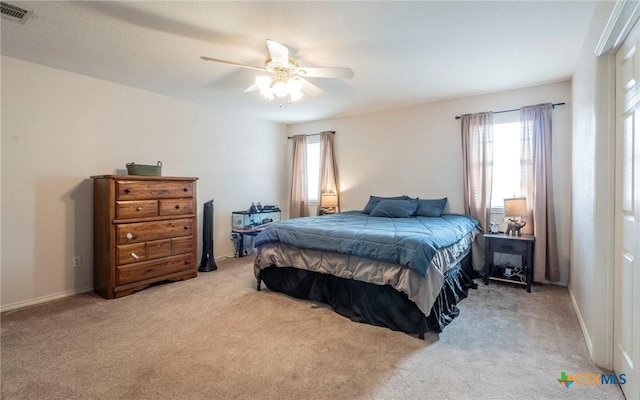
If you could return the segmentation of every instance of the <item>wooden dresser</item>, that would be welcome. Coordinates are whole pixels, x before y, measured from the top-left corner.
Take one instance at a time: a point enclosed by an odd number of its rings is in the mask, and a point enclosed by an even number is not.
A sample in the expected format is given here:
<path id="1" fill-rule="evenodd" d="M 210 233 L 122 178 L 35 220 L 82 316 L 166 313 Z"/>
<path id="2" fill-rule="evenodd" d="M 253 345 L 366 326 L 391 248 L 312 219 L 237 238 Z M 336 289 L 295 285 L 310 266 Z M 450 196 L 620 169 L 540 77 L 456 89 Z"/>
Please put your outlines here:
<path id="1" fill-rule="evenodd" d="M 125 175 L 91 176 L 94 182 L 94 291 L 103 297 L 109 299 L 125 296 L 145 288 L 154 282 L 189 279 L 197 276 L 197 229 L 196 178 Z"/>

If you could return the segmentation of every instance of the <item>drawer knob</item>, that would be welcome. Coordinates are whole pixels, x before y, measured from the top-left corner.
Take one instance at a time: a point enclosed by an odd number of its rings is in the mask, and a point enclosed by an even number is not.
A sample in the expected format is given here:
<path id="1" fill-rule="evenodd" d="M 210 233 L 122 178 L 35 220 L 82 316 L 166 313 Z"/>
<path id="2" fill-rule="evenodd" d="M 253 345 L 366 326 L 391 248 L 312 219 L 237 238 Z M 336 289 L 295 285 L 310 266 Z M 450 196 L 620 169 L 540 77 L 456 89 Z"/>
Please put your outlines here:
<path id="1" fill-rule="evenodd" d="M 130 194 L 131 193 L 131 189 L 128 188 L 123 191 L 127 194 Z"/>
<path id="2" fill-rule="evenodd" d="M 139 205 L 136 209 L 136 211 L 141 211 L 142 209 L 141 205 L 140 207 Z"/>
<path id="3" fill-rule="evenodd" d="M 185 192 L 188 192 L 189 191 L 187 187 L 183 188 L 184 193 Z"/>
<path id="4" fill-rule="evenodd" d="M 175 205 L 175 209 L 180 209 L 180 205 Z"/>
<path id="5" fill-rule="evenodd" d="M 184 228 L 185 230 L 189 230 L 190 228 L 190 226 L 185 226 Z"/>
<path id="6" fill-rule="evenodd" d="M 131 233 L 127 233 L 126 236 L 127 239 L 130 240 L 134 237 L 133 236 Z"/>
<path id="7" fill-rule="evenodd" d="M 135 258 L 133 259 L 138 260 L 140 258 L 136 253 L 132 252 L 130 254 L 132 258 Z"/>

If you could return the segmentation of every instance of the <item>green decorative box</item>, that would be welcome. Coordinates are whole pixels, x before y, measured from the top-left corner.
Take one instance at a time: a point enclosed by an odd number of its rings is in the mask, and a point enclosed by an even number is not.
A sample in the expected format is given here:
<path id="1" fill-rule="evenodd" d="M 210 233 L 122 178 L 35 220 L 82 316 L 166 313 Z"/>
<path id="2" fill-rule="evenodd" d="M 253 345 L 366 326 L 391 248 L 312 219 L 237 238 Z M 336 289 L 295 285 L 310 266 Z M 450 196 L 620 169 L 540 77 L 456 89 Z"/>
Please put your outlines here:
<path id="1" fill-rule="evenodd" d="M 158 160 L 157 165 L 148 165 L 136 164 L 133 162 L 126 164 L 127 170 L 129 175 L 140 175 L 157 176 L 161 176 L 162 166 L 162 162 Z"/>

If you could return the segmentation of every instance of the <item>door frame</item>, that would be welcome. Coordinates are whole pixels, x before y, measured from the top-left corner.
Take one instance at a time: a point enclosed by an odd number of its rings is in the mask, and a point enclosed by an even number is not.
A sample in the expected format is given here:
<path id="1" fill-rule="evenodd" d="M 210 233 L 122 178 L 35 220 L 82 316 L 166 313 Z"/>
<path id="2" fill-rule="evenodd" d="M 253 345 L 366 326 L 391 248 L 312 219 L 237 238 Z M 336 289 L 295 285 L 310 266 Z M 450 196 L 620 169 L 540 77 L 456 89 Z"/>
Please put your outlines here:
<path id="1" fill-rule="evenodd" d="M 614 349 L 614 290 L 615 258 L 615 199 L 616 139 L 615 54 L 640 16 L 640 2 L 634 1 L 620 0 L 616 3 L 595 51 L 596 63 L 595 133 L 594 141 L 595 175 L 594 243 L 598 243 L 594 250 L 594 265 L 604 267 L 594 269 L 592 306 L 595 315 L 600 316 L 604 323 L 593 325 L 590 340 L 591 358 L 596 365 L 612 370 Z"/>

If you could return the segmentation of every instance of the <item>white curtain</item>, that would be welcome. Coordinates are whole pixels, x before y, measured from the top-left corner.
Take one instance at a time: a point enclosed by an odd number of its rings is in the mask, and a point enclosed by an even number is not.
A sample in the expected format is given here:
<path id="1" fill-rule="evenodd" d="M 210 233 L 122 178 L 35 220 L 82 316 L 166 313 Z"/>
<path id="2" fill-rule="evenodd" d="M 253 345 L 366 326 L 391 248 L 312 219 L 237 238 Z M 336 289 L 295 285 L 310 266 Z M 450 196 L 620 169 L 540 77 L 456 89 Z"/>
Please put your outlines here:
<path id="1" fill-rule="evenodd" d="M 522 146 L 522 193 L 527 199 L 527 206 L 530 211 L 532 228 L 535 236 L 534 253 L 534 281 L 541 281 L 545 279 L 555 282 L 559 281 L 560 277 L 554 213 L 552 185 L 551 152 L 552 124 L 551 119 L 552 105 L 549 103 L 521 108 Z"/>
<path id="2" fill-rule="evenodd" d="M 329 193 L 336 194 L 338 203 L 337 212 L 340 208 L 340 201 L 338 181 L 338 174 L 334 148 L 334 137 L 335 133 L 330 131 L 320 132 L 320 185 L 318 207 L 318 214 L 319 216 L 322 205 L 321 203 L 322 193 Z"/>
<path id="3" fill-rule="evenodd" d="M 296 135 L 292 137 L 293 157 L 292 179 L 290 203 L 290 210 L 289 217 L 293 218 L 309 216 L 308 205 L 307 160 L 307 140 L 305 135 Z"/>
<path id="4" fill-rule="evenodd" d="M 465 212 L 479 221 L 482 229 L 486 232 L 490 219 L 493 166 L 493 112 L 477 113 L 462 116 L 463 173 L 464 187 L 464 202 Z M 480 236 L 474 241 L 472 257 L 474 270 L 484 271 L 485 247 L 484 237 Z"/>

